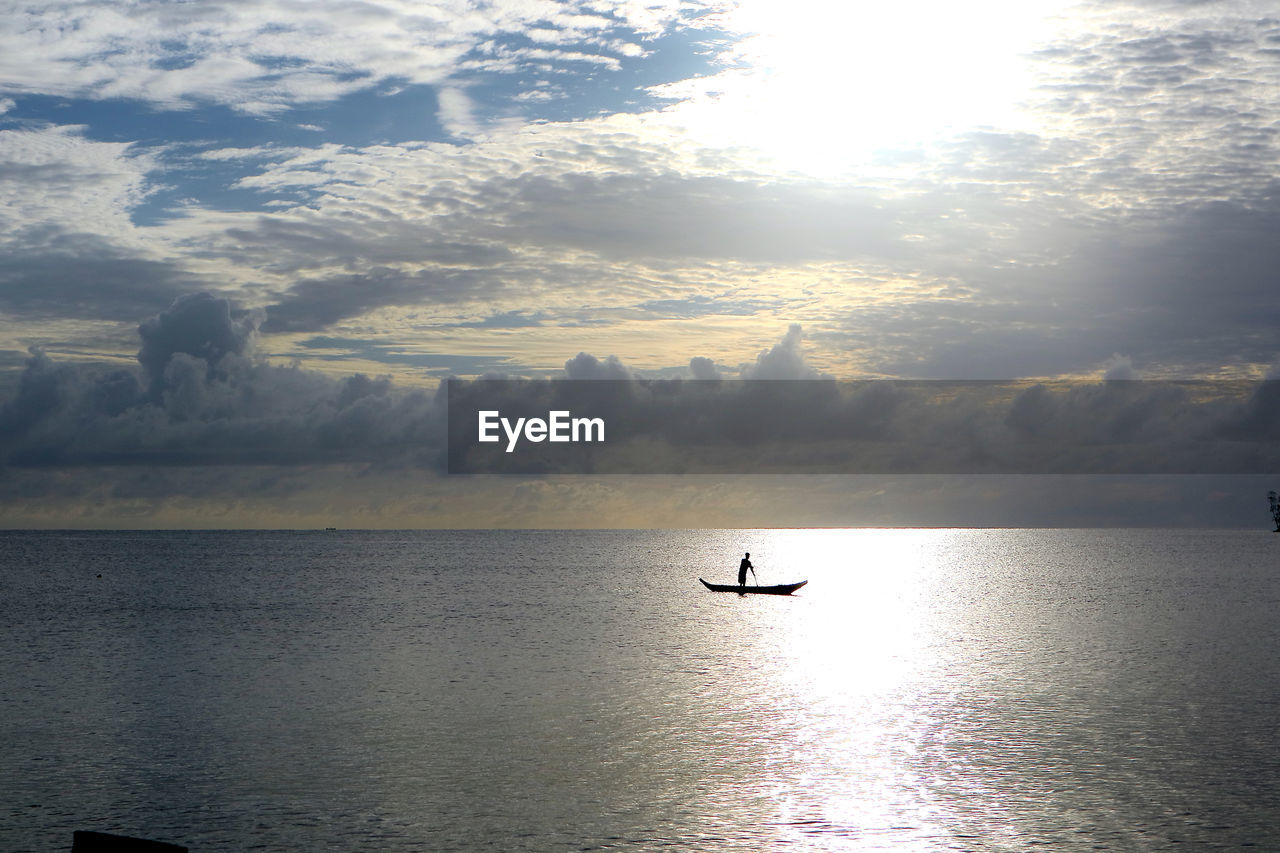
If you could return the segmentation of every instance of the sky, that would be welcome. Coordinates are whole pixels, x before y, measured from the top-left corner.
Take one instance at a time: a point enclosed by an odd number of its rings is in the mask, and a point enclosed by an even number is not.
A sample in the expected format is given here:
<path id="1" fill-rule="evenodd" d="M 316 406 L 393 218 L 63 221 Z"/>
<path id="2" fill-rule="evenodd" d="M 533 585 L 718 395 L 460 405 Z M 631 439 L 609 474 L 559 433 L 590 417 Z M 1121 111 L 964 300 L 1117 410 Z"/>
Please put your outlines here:
<path id="1" fill-rule="evenodd" d="M 411 2 L 407 0 L 0 1 L 0 525 L 11 527 L 380 527 L 1139 524 L 1265 525 L 1267 477 L 1141 477 L 521 477 L 448 476 L 440 466 L 444 377 L 967 379 L 1262 379 L 1280 356 L 1280 19 L 1266 3 L 1156 0 L 870 4 L 761 0 Z"/>

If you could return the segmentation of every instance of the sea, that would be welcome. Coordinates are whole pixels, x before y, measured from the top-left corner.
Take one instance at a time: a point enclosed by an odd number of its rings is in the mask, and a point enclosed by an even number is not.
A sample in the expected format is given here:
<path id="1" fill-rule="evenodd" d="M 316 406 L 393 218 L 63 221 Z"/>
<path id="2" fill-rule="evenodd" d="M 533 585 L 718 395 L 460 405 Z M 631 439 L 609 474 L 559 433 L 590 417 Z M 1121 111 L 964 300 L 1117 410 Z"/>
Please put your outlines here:
<path id="1" fill-rule="evenodd" d="M 0 851 L 69 851 L 74 830 L 96 830 L 176 843 L 197 851 L 1053 851 L 1280 850 L 1280 536 L 1264 530 L 861 530 L 0 532 Z M 708 592 L 698 578 L 731 583 L 747 550 L 761 584 L 809 581 L 792 597 Z"/>

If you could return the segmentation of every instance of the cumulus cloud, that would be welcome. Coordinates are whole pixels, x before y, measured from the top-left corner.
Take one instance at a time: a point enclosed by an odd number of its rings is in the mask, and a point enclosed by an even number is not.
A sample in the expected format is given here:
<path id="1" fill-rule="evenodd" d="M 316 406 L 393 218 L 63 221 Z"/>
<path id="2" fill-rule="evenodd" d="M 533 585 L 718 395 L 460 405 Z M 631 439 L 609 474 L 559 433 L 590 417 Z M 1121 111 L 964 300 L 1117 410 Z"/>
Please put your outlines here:
<path id="1" fill-rule="evenodd" d="M 694 356 L 689 363 L 689 370 L 694 380 L 712 381 L 720 379 L 721 375 L 713 359 L 703 356 Z"/>
<path id="2" fill-rule="evenodd" d="M 1132 366 L 1117 358 L 1103 382 L 1046 384 L 891 382 L 838 383 L 822 376 L 806 363 L 799 324 L 739 371 L 742 381 L 709 383 L 645 378 L 613 355 L 601 358 L 583 351 L 566 362 L 558 380 L 451 382 L 449 386 L 453 433 L 475 427 L 464 412 L 487 407 L 527 418 L 558 408 L 608 420 L 612 442 L 591 461 L 588 470 L 745 473 L 767 471 L 846 471 L 852 473 L 1115 473 L 1142 472 L 1237 473 L 1274 467 L 1273 438 L 1280 432 L 1275 384 L 1113 382 Z M 439 468 L 446 446 L 444 398 L 360 374 L 341 379 L 265 362 L 253 351 L 260 315 L 234 309 L 225 299 L 202 293 L 184 296 L 140 325 L 139 371 L 60 363 L 33 349 L 12 398 L 0 408 L 0 442 L 8 464 L 27 467 L 109 464 L 221 465 L 354 463 Z M 699 355 L 689 362 L 693 379 L 724 378 L 711 360 Z M 558 470 L 563 463 L 541 451 L 534 473 Z M 452 461 L 464 458 L 469 449 L 453 435 L 447 442 Z M 498 456 L 503 470 L 526 471 L 527 460 Z M 580 471 L 581 460 L 569 458 L 567 470 Z"/>
<path id="3" fill-rule="evenodd" d="M 1115 354 L 1103 364 L 1103 379 L 1109 381 L 1121 380 L 1126 381 L 1140 379 L 1140 373 L 1135 369 L 1131 359 L 1128 355 Z"/>
<path id="4" fill-rule="evenodd" d="M 435 468 L 441 464 L 445 438 L 443 397 L 361 374 L 339 379 L 299 368 L 271 366 L 254 351 L 260 314 L 236 309 L 225 299 L 206 293 L 187 294 L 139 325 L 138 370 L 79 363 L 60 363 L 37 348 L 30 353 L 12 397 L 0 406 L 0 448 L 8 465 L 23 467 L 61 467 L 81 465 L 306 465 L 338 462 Z M 652 387 L 616 356 L 597 357 L 582 351 L 565 362 L 560 380 L 593 380 L 621 405 L 629 399 L 635 416 L 657 429 L 671 412 L 667 407 L 645 410 L 634 406 L 648 399 Z M 521 395 L 575 394 L 580 382 L 521 381 L 511 402 L 518 403 Z M 790 352 L 788 363 L 806 376 L 795 329 L 780 346 Z M 694 376 L 704 378 L 716 372 L 710 359 L 695 357 Z M 763 424 L 761 412 L 752 423 Z"/>
<path id="5" fill-rule="evenodd" d="M 792 324 L 781 342 L 759 355 L 755 363 L 750 365 L 744 365 L 741 370 L 742 378 L 750 380 L 789 380 L 818 378 L 819 373 L 805 363 L 801 350 L 802 327 L 798 324 Z"/>
<path id="6" fill-rule="evenodd" d="M 603 360 L 584 352 L 580 352 L 577 356 L 567 361 L 564 366 L 564 371 L 567 378 L 575 380 L 581 379 L 598 380 L 629 380 L 634 378 L 634 374 L 625 366 L 617 356 L 611 355 Z"/>
<path id="7" fill-rule="evenodd" d="M 269 365 L 251 351 L 256 318 L 233 310 L 225 300 L 204 293 L 184 297 L 139 327 L 142 345 L 138 358 L 142 370 L 104 369 L 82 364 L 60 364 L 34 349 L 21 376 L 16 394 L 0 410 L 0 444 L 10 465 L 41 467 L 94 464 L 147 465 L 315 464 L 329 462 L 432 464 L 433 454 L 439 454 L 439 410 L 432 395 L 359 374 L 338 380 L 313 372 Z"/>
<path id="8" fill-rule="evenodd" d="M 143 345 L 136 358 L 155 384 L 162 380 L 175 355 L 182 354 L 203 362 L 211 369 L 216 368 L 227 355 L 240 355 L 250 346 L 258 324 L 257 318 L 250 316 L 233 319 L 230 304 L 205 292 L 180 297 L 166 310 L 142 323 L 138 330 Z"/>

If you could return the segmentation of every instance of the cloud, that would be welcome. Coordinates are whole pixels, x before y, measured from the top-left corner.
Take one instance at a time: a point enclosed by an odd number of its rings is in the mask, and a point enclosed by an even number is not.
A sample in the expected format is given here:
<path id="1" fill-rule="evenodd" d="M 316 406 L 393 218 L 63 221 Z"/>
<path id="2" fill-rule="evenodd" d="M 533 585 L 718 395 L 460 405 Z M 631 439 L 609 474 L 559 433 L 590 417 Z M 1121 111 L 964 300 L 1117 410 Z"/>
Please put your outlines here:
<path id="1" fill-rule="evenodd" d="M 256 318 L 233 310 L 227 301 L 207 294 L 185 296 L 138 327 L 142 345 L 137 358 L 143 372 L 55 362 L 39 350 L 32 351 L 14 397 L 0 409 L 0 444 L 8 464 L 29 467 L 92 465 L 290 465 L 349 463 L 429 465 L 439 452 L 440 412 L 432 395 L 359 374 L 340 379 L 298 369 L 272 366 L 257 358 L 252 349 Z"/>
<path id="2" fill-rule="evenodd" d="M 878 373 L 938 377 L 1046 375 L 1090 369 L 1100 353 L 1124 351 L 1143 363 L 1191 373 L 1206 364 L 1271 363 L 1276 348 L 1267 271 L 1280 261 L 1271 236 L 1280 217 L 1262 185 L 1233 202 L 1187 200 L 1163 209 L 1063 208 L 1048 198 L 1089 199 L 1093 184 L 1062 187 L 1060 181 L 1105 183 L 1086 148 L 1020 136 L 983 134 L 958 142 L 933 167 L 928 193 L 859 186 L 836 187 L 751 173 L 724 178 L 721 158 L 702 162 L 676 139 L 647 136 L 643 121 L 618 119 L 504 135 L 462 149 L 438 145 L 297 148 L 261 162 L 248 187 L 309 186 L 313 200 L 269 213 L 189 209 L 178 219 L 142 230 L 127 221 L 128 208 L 145 194 L 147 164 L 122 147 L 99 149 L 64 130 L 50 136 L 90 146 L 111 169 L 77 173 L 78 147 L 64 148 L 55 160 L 68 177 L 39 198 L 46 229 L 19 229 L 10 276 L 31 267 L 6 295 L 25 312 L 98 314 L 123 319 L 159 309 L 178 294 L 216 284 L 267 310 L 264 333 L 322 331 L 387 308 L 435 307 L 443 317 L 519 311 L 536 298 L 548 326 L 575 320 L 589 304 L 592 319 L 621 329 L 633 307 L 702 316 L 803 316 L 816 345 L 854 347 L 860 362 Z M 99 174 L 115 190 L 109 211 L 79 223 L 111 224 L 105 237 L 71 239 L 76 183 L 91 187 Z"/>
<path id="3" fill-rule="evenodd" d="M 0 130 L 0 307 L 27 322 L 66 317 L 99 320 L 130 320 L 164 306 L 200 279 L 141 239 L 129 215 L 149 195 L 149 173 L 157 167 L 155 157 L 128 144 L 88 140 L 80 126 L 48 126 L 34 129 Z"/>
<path id="4" fill-rule="evenodd" d="M 1267 57 L 1277 25 L 1273 18 L 1253 14 L 1247 4 L 1171 4 L 1166 14 L 1155 16 L 1141 4 L 1109 4 L 1084 17 L 1039 53 L 1046 102 L 1041 107 L 1052 131 L 1077 138 L 1094 149 L 1094 156 L 1078 172 L 1061 176 L 1079 192 L 1089 195 L 1108 193 L 1112 204 L 1139 206 L 1222 199 L 1224 188 L 1248 197 L 1271 182 L 1267 153 L 1276 151 L 1275 117 L 1280 114 L 1280 69 Z"/>
<path id="5" fill-rule="evenodd" d="M 450 472 L 463 473 L 757 474 L 761 473 L 942 474 L 1241 474 L 1280 470 L 1274 439 L 1280 431 L 1280 382 L 1132 382 L 1132 363 L 1117 355 L 1103 380 L 1044 383 L 896 381 L 836 382 L 809 367 L 801 350 L 802 328 L 794 324 L 780 342 L 740 369 L 742 381 L 692 382 L 641 378 L 613 356 L 604 361 L 583 352 L 565 364 L 564 381 L 528 381 L 491 377 L 449 384 Z M 603 444 L 480 444 L 474 437 L 477 411 L 498 411 L 512 422 L 561 410 L 572 417 L 601 418 L 610 438 Z M 694 379 L 722 379 L 711 360 L 696 356 L 689 365 Z"/>
<path id="6" fill-rule="evenodd" d="M 781 342 L 759 355 L 755 363 L 742 366 L 741 373 L 743 378 L 749 380 L 794 380 L 819 378 L 820 374 L 805 363 L 800 347 L 802 328 L 799 324 L 792 324 Z"/>
<path id="7" fill-rule="evenodd" d="M 347 362 L 353 359 L 384 365 L 406 365 L 412 367 L 415 375 L 424 374 L 439 377 L 488 374 L 536 372 L 508 357 L 500 355 L 470 355 L 442 352 L 424 352 L 417 349 L 365 340 L 317 336 L 297 343 L 307 354 L 307 361 Z"/>
<path id="8" fill-rule="evenodd" d="M 345 319 L 363 315 L 373 310 L 389 306 L 408 306 L 428 303 L 443 304 L 473 299 L 486 290 L 491 294 L 498 292 L 499 286 L 483 287 L 483 274 L 474 270 L 442 269 L 403 272 L 385 268 L 358 275 L 346 275 L 320 279 L 305 279 L 290 288 L 280 300 L 265 309 L 267 319 L 263 326 L 264 331 L 275 332 L 320 331 Z"/>
<path id="9" fill-rule="evenodd" d="M 548 302 L 590 303 L 602 319 L 611 307 L 689 305 L 714 316 L 730 303 L 679 287 L 670 268 L 741 269 L 734 301 L 749 313 L 800 313 L 818 288 L 741 289 L 742 280 L 765 273 L 809 284 L 825 278 L 822 309 L 804 315 L 816 343 L 860 343 L 873 370 L 900 375 L 1001 377 L 1079 372 L 1096 363 L 1099 352 L 1127 351 L 1137 359 L 1188 375 L 1208 364 L 1271 362 L 1276 342 L 1269 339 L 1267 313 L 1240 305 L 1266 306 L 1275 215 L 1261 185 L 1235 203 L 1186 197 L 1162 203 L 1157 173 L 1130 174 L 1120 208 L 1094 201 L 1118 176 L 1090 139 L 986 132 L 956 139 L 914 177 L 884 186 L 831 185 L 753 173 L 724 177 L 725 160 L 703 163 L 679 139 L 649 136 L 643 122 L 611 120 L 506 135 L 460 151 L 441 147 L 340 149 L 264 166 L 262 185 L 307 180 L 323 193 L 310 206 L 242 220 L 205 249 L 241 261 L 257 259 L 277 271 L 343 269 L 286 284 L 273 317 L 294 316 L 269 329 L 317 330 L 383 306 L 456 304 L 522 292 Z M 1228 171 L 1216 192 L 1240 190 Z M 385 269 L 352 275 L 352 265 Z"/>
<path id="10" fill-rule="evenodd" d="M 611 6 L 607 15 L 595 14 L 590 3 L 540 3 L 440 4 L 428 7 L 382 0 L 354 4 L 340 0 L 310 0 L 304 16 L 287 0 L 261 0 L 249 3 L 198 2 L 139 6 L 124 2 L 79 3 L 66 0 L 19 4 L 0 21 L 0 76 L 12 90 L 98 98 L 138 98 L 170 108 L 213 101 L 247 112 L 270 113 L 302 103 L 329 100 L 388 81 L 439 85 L 467 65 L 477 72 L 579 60 L 578 51 L 534 51 L 527 57 L 516 51 L 494 57 L 481 46 L 537 27 L 560 45 L 592 43 L 603 33 L 615 33 L 624 41 L 682 24 L 687 12 L 677 3 Z"/>
<path id="11" fill-rule="evenodd" d="M 1134 367 L 1131 359 L 1128 355 L 1115 354 L 1103 364 L 1103 379 L 1107 381 L 1126 380 L 1135 380 L 1140 378 L 1140 374 Z"/>
<path id="12" fill-rule="evenodd" d="M 294 150 L 291 158 L 262 164 L 262 172 L 239 182 L 245 188 L 307 187 L 316 196 L 306 205 L 266 217 L 254 215 L 229 232 L 226 251 L 261 256 L 285 250 L 274 265 L 314 266 L 349 257 L 358 249 L 367 263 L 382 263 L 430 258 L 436 247 L 457 247 L 587 251 L 605 259 L 664 261 L 691 258 L 788 263 L 845 258 L 867 252 L 895 254 L 902 231 L 896 220 L 912 211 L 856 186 L 835 189 L 811 182 L 782 181 L 765 174 L 726 177 L 716 173 L 728 163 L 710 157 L 698 165 L 676 137 L 653 136 L 643 122 L 624 119 L 550 126 L 500 136 L 466 148 L 438 145 Z"/>
<path id="13" fill-rule="evenodd" d="M 261 173 L 241 185 L 265 187 L 306 186 L 317 195 L 308 204 L 270 213 L 237 214 L 192 212 L 155 232 L 230 267 L 234 280 L 270 281 L 275 292 L 263 331 L 314 330 L 387 306 L 455 304 L 469 297 L 475 304 L 516 293 L 567 304 L 682 309 L 675 296 L 689 297 L 679 282 L 719 276 L 718 264 L 773 268 L 896 251 L 898 230 L 876 199 L 856 191 L 845 197 L 813 185 L 772 185 L 765 177 L 736 179 L 673 172 L 672 148 L 647 142 L 640 124 L 604 121 L 588 125 L 547 127 L 458 149 L 439 145 L 301 151 L 261 166 Z M 741 295 L 733 304 L 701 294 L 688 304 L 702 315 L 728 312 L 745 315 L 780 301 Z M 711 160 L 699 168 L 713 172 L 720 164 Z"/>
<path id="14" fill-rule="evenodd" d="M 259 321 L 251 315 L 234 319 L 228 302 L 204 292 L 180 297 L 166 310 L 142 323 L 137 330 L 143 343 L 137 358 L 154 385 L 162 381 L 174 356 L 180 354 L 191 356 L 193 361 L 202 361 L 213 370 L 229 355 L 241 355 L 250 346 Z"/>
<path id="15" fill-rule="evenodd" d="M 20 235 L 26 242 L 0 248 L 0 308 L 34 326 L 48 319 L 77 318 L 88 320 L 129 321 L 144 313 L 157 310 L 194 285 L 191 275 L 175 263 L 133 255 L 96 235 L 64 231 L 57 228 L 29 229 Z"/>
<path id="16" fill-rule="evenodd" d="M 124 242 L 132 230 L 129 211 L 143 201 L 149 191 L 147 174 L 157 166 L 153 156 L 126 143 L 87 140 L 82 125 L 62 125 L 27 129 L 0 129 L 0 234 L 5 244 L 21 243 L 25 230 L 53 227 L 78 231 L 86 230 Z"/>
<path id="17" fill-rule="evenodd" d="M 628 481 L 611 478 L 548 481 L 441 478 L 446 430 L 443 397 L 363 374 L 342 378 L 264 363 L 255 352 L 254 317 L 210 294 L 189 295 L 140 325 L 139 369 L 58 362 L 33 350 L 12 396 L 0 406 L 0 504 L 22 509 L 10 517 L 34 524 L 168 523 L 308 525 L 340 515 L 343 524 L 650 524 L 683 511 L 682 523 L 854 523 L 990 523 L 994 520 L 1061 521 L 1073 500 L 1085 501 L 1092 520 L 1136 517 L 1149 524 L 1169 506 L 1150 497 L 1163 481 L 1063 481 L 1051 491 L 1067 503 L 1037 503 L 1033 513 L 1008 496 L 1043 493 L 1023 478 L 992 487 L 993 480 L 798 479 L 793 483 L 695 478 Z M 1112 462 L 1096 448 L 1118 440 L 1162 463 L 1240 461 L 1239 454 L 1214 456 L 1210 444 L 1172 462 L 1163 455 L 1171 442 L 1191 437 L 1240 444 L 1263 438 L 1274 445 L 1279 400 L 1271 383 L 1234 397 L 1214 395 L 1228 386 L 1185 387 L 1163 383 L 1102 382 L 1006 389 L 991 383 L 989 397 L 947 401 L 948 385 L 933 383 L 846 385 L 830 381 L 686 383 L 645 379 L 615 356 L 601 358 L 584 352 L 565 362 L 562 381 L 518 381 L 512 403 L 607 401 L 610 420 L 625 413 L 649 438 L 629 450 L 631 462 L 659 469 L 686 454 L 723 472 L 729 464 L 778 470 L 840 471 L 840 452 L 892 453 L 935 448 L 934 461 L 958 450 L 974 454 L 1007 452 L 1010 436 L 1060 455 L 1056 464 L 1068 471 L 1085 459 L 1101 472 Z M 794 328 L 743 371 L 786 369 L 789 375 L 812 376 L 801 349 L 802 330 Z M 689 364 L 694 379 L 724 378 L 709 358 L 696 355 Z M 712 407 L 683 393 L 692 383 L 720 389 Z M 1194 488 L 1179 480 L 1168 500 L 1185 502 Z M 960 469 L 983 462 L 980 455 L 954 461 Z M 956 515 L 955 496 L 964 494 L 966 512 Z M 604 394 L 583 396 L 584 384 Z"/>
<path id="18" fill-rule="evenodd" d="M 968 132 L 892 157 L 873 158 L 839 181 L 778 173 L 732 149 L 697 145 L 662 112 L 494 129 L 476 143 L 213 147 L 203 155 L 91 140 L 73 127 L 8 130 L 1 180 L 6 308 L 20 315 L 8 348 L 73 337 L 47 324 L 60 316 L 120 320 L 158 311 L 180 294 L 204 289 L 265 310 L 263 335 L 319 331 L 371 340 L 374 318 L 391 345 L 423 341 L 466 320 L 538 310 L 539 325 L 512 347 L 539 342 L 539 356 L 516 359 L 549 370 L 582 344 L 563 331 L 589 320 L 617 341 L 641 341 L 661 318 L 666 357 L 635 343 L 619 356 L 681 365 L 686 357 L 668 342 L 717 341 L 703 356 L 731 366 L 753 356 L 753 331 L 782 317 L 804 321 L 815 364 L 830 372 L 963 378 L 1086 374 L 1108 353 L 1125 352 L 1150 376 L 1186 376 L 1232 366 L 1244 372 L 1272 363 L 1278 345 L 1269 271 L 1280 262 L 1275 184 L 1280 77 L 1270 59 L 1277 25 L 1219 4 L 1153 18 L 1118 6 L 1066 25 L 1039 54 L 1043 98 L 1033 130 Z M 318 68 L 303 61 L 324 33 L 349 24 L 352 36 L 327 48 L 334 86 L 369 86 L 356 43 L 429 37 L 425 20 L 406 23 L 392 4 L 317 5 L 315 21 L 275 26 L 285 6 L 188 4 L 168 10 L 54 5 L 25 19 L 37 29 L 5 36 L 26 45 L 38 28 L 73 19 L 100 29 L 46 31 L 63 73 L 102 32 L 117 32 L 123 45 L 149 45 L 157 20 L 182 36 L 142 54 L 176 70 L 167 99 L 219 98 L 188 77 L 218 71 L 198 61 L 224 41 L 241 46 L 228 52 L 279 78 L 281 103 Z M 537 45 L 566 52 L 588 42 L 600 53 L 630 42 L 616 28 L 665 33 L 683 13 L 671 4 L 647 11 L 629 7 L 612 21 L 586 7 L 539 7 Z M 178 161 L 240 169 L 234 191 L 272 199 L 272 209 L 229 209 L 225 199 L 183 202 L 172 215 L 144 228 L 131 221 L 162 183 L 180 183 Z M 530 23 L 533 7 L 489 6 L 456 32 L 483 33 L 474 66 L 515 50 L 507 36 Z M 80 70 L 126 88 L 134 84 L 115 53 L 103 51 Z M 490 96 L 479 82 L 441 77 L 478 106 Z M 452 353 L 494 346 L 478 326 L 465 344 L 451 340 Z M 225 97 L 269 99 L 248 83 Z M 453 32 L 452 12 L 436 10 L 442 32 Z M 72 85 L 50 73 L 51 87 Z"/>
<path id="19" fill-rule="evenodd" d="M 630 380 L 634 378 L 634 374 L 625 366 L 617 356 L 611 355 L 603 360 L 584 352 L 580 352 L 577 356 L 567 361 L 564 366 L 564 372 L 567 378 L 573 380 Z"/>
<path id="20" fill-rule="evenodd" d="M 30 353 L 12 398 L 0 405 L 0 453 L 10 466 L 46 468 L 93 465 L 231 466 L 268 464 L 297 466 L 345 463 L 439 469 L 444 448 L 444 398 L 361 373 L 340 379 L 294 367 L 272 366 L 255 352 L 260 315 L 235 308 L 225 299 L 206 293 L 186 294 L 139 325 L 138 370 L 79 363 L 59 363 L 37 348 Z M 616 355 L 600 358 L 582 351 L 564 363 L 562 378 L 604 380 L 633 385 L 640 380 Z M 785 348 L 790 366 L 804 373 L 803 360 L 798 351 L 798 328 L 780 345 L 760 358 L 767 363 Z M 695 376 L 715 369 L 708 359 L 693 359 Z"/>
<path id="21" fill-rule="evenodd" d="M 456 86 L 442 87 L 437 93 L 438 107 L 441 123 L 449 133 L 458 138 L 467 139 L 477 136 L 481 128 L 475 116 L 473 102 L 462 88 Z"/>
<path id="22" fill-rule="evenodd" d="M 708 358 L 704 356 L 696 356 L 690 359 L 689 366 L 689 370 L 693 379 L 703 381 L 712 381 L 722 378 L 720 372 L 713 359 Z"/>
<path id="23" fill-rule="evenodd" d="M 629 173 L 547 175 L 527 174 L 495 191 L 505 198 L 503 218 L 497 225 L 499 236 L 592 251 L 606 257 L 661 259 L 676 258 L 724 258 L 750 262 L 791 263 L 847 258 L 868 252 L 891 253 L 900 235 L 893 204 L 857 188 L 832 189 L 802 182 L 777 182 L 762 175 L 752 179 L 680 174 L 668 171 L 652 174 L 637 168 Z"/>

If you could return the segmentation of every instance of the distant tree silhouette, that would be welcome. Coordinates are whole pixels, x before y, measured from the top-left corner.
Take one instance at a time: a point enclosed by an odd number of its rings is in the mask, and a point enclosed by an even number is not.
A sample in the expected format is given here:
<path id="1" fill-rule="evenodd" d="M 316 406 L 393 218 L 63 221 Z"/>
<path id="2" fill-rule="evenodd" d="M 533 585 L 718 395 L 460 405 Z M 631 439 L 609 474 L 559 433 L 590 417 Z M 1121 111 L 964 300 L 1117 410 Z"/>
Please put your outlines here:
<path id="1" fill-rule="evenodd" d="M 1275 525 L 1275 532 L 1280 532 L 1280 495 L 1275 491 L 1269 491 L 1268 496 L 1271 514 Z"/>

